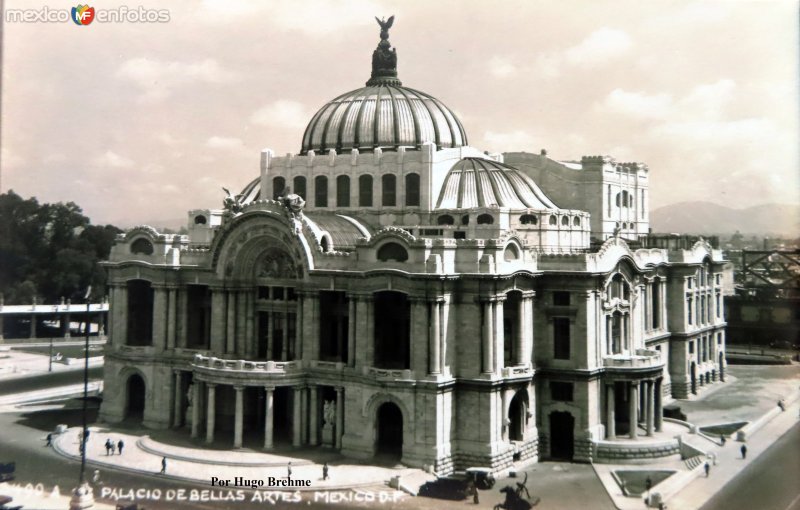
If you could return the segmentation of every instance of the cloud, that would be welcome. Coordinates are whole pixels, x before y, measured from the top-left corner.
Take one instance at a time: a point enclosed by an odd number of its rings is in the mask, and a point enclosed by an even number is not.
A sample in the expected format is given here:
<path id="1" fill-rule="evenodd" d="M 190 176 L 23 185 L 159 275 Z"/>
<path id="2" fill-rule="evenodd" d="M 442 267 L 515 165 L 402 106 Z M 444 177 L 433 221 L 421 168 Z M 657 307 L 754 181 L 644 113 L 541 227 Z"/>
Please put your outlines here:
<path id="1" fill-rule="evenodd" d="M 233 23 L 237 20 L 258 19 L 281 30 L 298 31 L 310 36 L 323 36 L 335 33 L 341 33 L 343 28 L 371 23 L 371 18 L 363 13 L 377 13 L 385 11 L 383 7 L 370 0 L 349 0 L 345 2 L 338 0 L 303 0 L 303 13 L 298 12 L 298 6 L 291 2 L 255 2 L 244 0 L 203 0 L 199 14 L 200 20 L 217 25 L 221 23 Z M 304 13 L 314 13 L 308 16 Z"/>
<path id="2" fill-rule="evenodd" d="M 129 168 L 134 166 L 134 161 L 120 155 L 110 150 L 108 150 L 103 154 L 95 158 L 94 162 L 96 166 L 104 167 L 123 168 Z"/>
<path id="3" fill-rule="evenodd" d="M 489 70 L 492 75 L 499 78 L 505 78 L 516 74 L 517 68 L 510 60 L 504 57 L 494 56 L 489 60 Z"/>
<path id="4" fill-rule="evenodd" d="M 670 95 L 662 93 L 649 95 L 641 92 L 630 92 L 617 88 L 608 94 L 599 109 L 606 112 L 620 114 L 639 119 L 650 119 L 665 118 L 669 115 L 672 104 L 672 99 Z"/>
<path id="5" fill-rule="evenodd" d="M 512 151 L 533 150 L 535 139 L 530 133 L 520 130 L 509 132 L 500 132 L 486 131 L 483 137 L 490 150 L 499 151 Z"/>
<path id="6" fill-rule="evenodd" d="M 311 116 L 304 105 L 295 101 L 282 99 L 276 101 L 261 108 L 252 114 L 250 120 L 254 124 L 271 127 L 290 129 L 300 129 L 305 128 Z"/>
<path id="7" fill-rule="evenodd" d="M 721 116 L 726 106 L 733 100 L 736 89 L 736 84 L 733 80 L 727 79 L 723 79 L 711 84 L 702 84 L 695 87 L 688 94 L 681 102 L 681 108 L 694 115 L 712 119 L 717 118 Z"/>
<path id="8" fill-rule="evenodd" d="M 581 66 L 593 66 L 617 58 L 626 54 L 630 51 L 633 45 L 630 37 L 626 32 L 605 27 L 591 33 L 587 38 L 577 45 L 565 51 L 565 58 L 568 63 Z"/>
<path id="9" fill-rule="evenodd" d="M 233 137 L 229 137 L 211 136 L 206 142 L 206 147 L 214 149 L 233 150 L 243 148 L 244 144 L 242 140 L 238 138 Z"/>
<path id="10" fill-rule="evenodd" d="M 195 82 L 214 84 L 228 83 L 235 80 L 236 75 L 232 72 L 223 68 L 216 60 L 208 59 L 193 63 L 187 63 L 175 61 L 163 61 L 155 59 L 141 58 L 133 58 L 122 63 L 115 74 L 119 78 L 131 81 L 143 90 L 142 100 L 161 100 L 171 95 L 175 88 L 183 88 L 188 84 Z"/>

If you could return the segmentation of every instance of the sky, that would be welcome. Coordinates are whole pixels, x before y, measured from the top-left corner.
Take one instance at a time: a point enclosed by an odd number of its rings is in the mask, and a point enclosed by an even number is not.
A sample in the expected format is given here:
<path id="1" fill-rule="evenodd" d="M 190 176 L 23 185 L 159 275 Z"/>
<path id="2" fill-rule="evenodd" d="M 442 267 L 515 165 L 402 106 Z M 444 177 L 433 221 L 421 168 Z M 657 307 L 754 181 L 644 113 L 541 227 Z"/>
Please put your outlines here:
<path id="1" fill-rule="evenodd" d="M 317 110 L 333 97 L 365 85 L 380 30 L 374 17 L 396 16 L 389 37 L 398 54 L 398 72 L 403 84 L 438 97 L 459 116 L 472 146 L 493 152 L 546 150 L 553 160 L 579 160 L 581 156 L 607 154 L 622 162 L 641 161 L 650 167 L 652 208 L 683 201 L 708 201 L 740 209 L 769 202 L 800 204 L 800 167 L 798 159 L 798 2 L 793 0 L 743 1 L 634 0 L 490 1 L 273 0 L 253 2 L 239 0 L 171 1 L 142 0 L 129 4 L 107 1 L 95 8 L 167 9 L 169 21 L 136 23 L 10 22 L 3 22 L 1 188 L 44 202 L 75 201 L 95 223 L 177 225 L 191 208 L 222 207 L 223 188 L 240 189 L 259 174 L 259 151 L 269 147 L 280 155 L 299 152 L 304 128 Z M 62 1 L 5 0 L 5 9 L 67 9 L 73 6 Z"/>

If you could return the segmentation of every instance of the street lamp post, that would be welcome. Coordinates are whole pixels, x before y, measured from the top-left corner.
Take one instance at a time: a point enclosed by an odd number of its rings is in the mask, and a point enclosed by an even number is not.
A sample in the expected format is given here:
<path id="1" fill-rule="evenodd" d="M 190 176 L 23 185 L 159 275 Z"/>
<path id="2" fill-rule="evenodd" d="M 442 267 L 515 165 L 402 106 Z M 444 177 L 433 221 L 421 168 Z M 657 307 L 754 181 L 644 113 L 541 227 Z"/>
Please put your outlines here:
<path id="1" fill-rule="evenodd" d="M 92 489 L 85 479 L 86 454 L 87 444 L 87 411 L 88 389 L 88 362 L 89 340 L 89 316 L 90 306 L 91 286 L 89 286 L 85 294 L 86 306 L 86 320 L 85 337 L 84 384 L 82 418 L 82 429 L 80 449 L 81 455 L 81 464 L 79 481 L 79 485 L 75 490 L 70 501 L 70 510 L 82 510 L 94 507 L 94 501 Z"/>

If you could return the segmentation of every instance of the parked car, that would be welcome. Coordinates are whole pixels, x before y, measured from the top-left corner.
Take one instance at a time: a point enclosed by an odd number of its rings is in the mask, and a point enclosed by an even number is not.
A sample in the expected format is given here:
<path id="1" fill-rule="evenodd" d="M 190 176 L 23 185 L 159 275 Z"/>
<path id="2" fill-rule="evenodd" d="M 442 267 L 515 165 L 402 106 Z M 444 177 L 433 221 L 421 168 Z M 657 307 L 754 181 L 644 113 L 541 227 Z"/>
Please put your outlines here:
<path id="1" fill-rule="evenodd" d="M 466 469 L 466 475 L 474 482 L 476 487 L 481 490 L 489 490 L 495 485 L 496 481 L 490 468 L 480 467 L 474 467 Z"/>
<path id="2" fill-rule="evenodd" d="M 490 468 L 478 467 L 469 468 L 463 472 L 458 472 L 446 477 L 440 477 L 436 480 L 427 483 L 422 486 L 419 491 L 419 495 L 422 496 L 454 500 L 463 500 L 471 496 L 471 488 L 473 485 L 481 490 L 489 490 L 495 485 L 496 481 Z"/>

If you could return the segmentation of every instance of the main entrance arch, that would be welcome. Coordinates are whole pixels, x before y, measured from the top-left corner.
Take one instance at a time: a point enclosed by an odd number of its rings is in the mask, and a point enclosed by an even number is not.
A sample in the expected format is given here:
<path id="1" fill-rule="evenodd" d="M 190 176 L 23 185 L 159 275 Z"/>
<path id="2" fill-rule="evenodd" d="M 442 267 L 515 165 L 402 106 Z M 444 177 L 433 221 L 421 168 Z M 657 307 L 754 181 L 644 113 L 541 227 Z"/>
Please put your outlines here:
<path id="1" fill-rule="evenodd" d="M 515 395 L 511 401 L 508 409 L 509 429 L 509 441 L 522 441 L 524 438 L 525 423 L 527 414 L 527 392 L 524 390 L 520 390 Z"/>
<path id="2" fill-rule="evenodd" d="M 403 441 L 403 417 L 402 412 L 398 406 L 391 402 L 385 402 L 378 409 L 376 419 L 376 456 L 393 460 L 398 460 L 402 457 Z"/>
<path id="3" fill-rule="evenodd" d="M 574 452 L 574 418 L 571 413 L 565 411 L 561 412 L 556 411 L 551 413 L 549 417 L 550 433 L 550 454 L 551 458 L 567 460 L 572 460 Z"/>
<path id="4" fill-rule="evenodd" d="M 143 378 L 138 374 L 131 374 L 128 379 L 126 386 L 127 406 L 125 418 L 136 421 L 141 421 L 144 416 L 144 412 L 146 393 L 146 387 Z"/>

